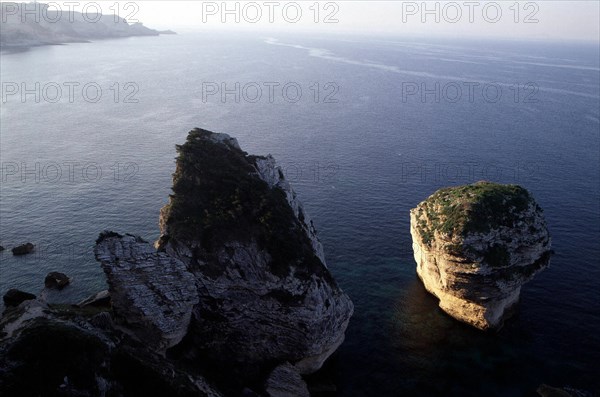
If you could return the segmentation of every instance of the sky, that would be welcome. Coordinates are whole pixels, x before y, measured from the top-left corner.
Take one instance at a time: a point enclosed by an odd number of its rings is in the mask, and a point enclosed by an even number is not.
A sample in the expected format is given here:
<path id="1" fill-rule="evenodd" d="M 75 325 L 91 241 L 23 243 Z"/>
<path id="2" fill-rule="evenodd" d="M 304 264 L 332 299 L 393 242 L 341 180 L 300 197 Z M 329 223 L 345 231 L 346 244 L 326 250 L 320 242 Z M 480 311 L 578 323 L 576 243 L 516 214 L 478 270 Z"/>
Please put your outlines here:
<path id="1" fill-rule="evenodd" d="M 146 0 L 142 1 L 122 1 L 115 7 L 115 1 L 97 2 L 103 13 L 115 13 L 117 9 L 120 16 L 132 21 L 137 20 L 152 28 L 177 30 L 206 29 L 273 31 L 300 31 L 386 35 L 393 36 L 431 36 L 479 38 L 488 37 L 524 40 L 573 40 L 600 41 L 600 2 L 596 0 L 582 1 L 556 0 L 524 1 L 509 0 L 505 1 L 399 1 L 362 1 L 358 0 L 338 1 L 322 1 L 310 0 L 288 1 L 265 0 L 251 1 L 160 1 Z M 81 11 L 89 1 L 80 1 L 74 11 Z M 68 0 L 53 2 L 66 9 Z"/>

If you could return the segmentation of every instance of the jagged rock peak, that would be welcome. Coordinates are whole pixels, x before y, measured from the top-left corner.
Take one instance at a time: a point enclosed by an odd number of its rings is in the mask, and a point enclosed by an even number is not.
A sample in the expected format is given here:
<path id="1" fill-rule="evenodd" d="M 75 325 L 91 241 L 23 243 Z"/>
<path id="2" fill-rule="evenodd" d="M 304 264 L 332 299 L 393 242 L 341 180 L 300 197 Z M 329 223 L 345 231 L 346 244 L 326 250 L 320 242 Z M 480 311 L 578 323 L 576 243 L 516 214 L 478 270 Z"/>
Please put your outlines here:
<path id="1" fill-rule="evenodd" d="M 411 211 L 411 232 L 418 274 L 428 291 L 440 299 L 440 307 L 453 317 L 481 329 L 499 328 L 518 302 L 521 286 L 548 265 L 551 252 L 551 241 L 542 210 L 527 190 L 517 185 L 503 185 L 483 181 L 469 185 L 440 189 Z"/>
<path id="2" fill-rule="evenodd" d="M 211 141 L 217 144 L 222 144 L 229 147 L 233 149 L 241 150 L 240 146 L 236 138 L 234 138 L 227 134 L 223 133 L 216 133 L 206 130 L 199 128 L 195 128 L 190 132 L 188 136 L 188 140 L 194 140 L 198 141 L 206 139 Z"/>
<path id="3" fill-rule="evenodd" d="M 272 257 L 272 264 L 276 271 L 285 272 L 298 261 L 304 265 L 296 270 L 306 269 L 321 272 L 319 264 L 325 264 L 324 254 L 313 223 L 272 156 L 251 156 L 241 150 L 236 139 L 226 134 L 214 133 L 200 129 L 194 129 L 189 134 L 185 144 L 177 147 L 178 155 L 176 172 L 173 176 L 173 191 L 168 204 L 162 209 L 159 223 L 163 238 L 156 244 L 160 249 L 166 237 L 195 246 L 218 246 L 228 239 L 236 240 L 254 237 L 267 248 Z"/>

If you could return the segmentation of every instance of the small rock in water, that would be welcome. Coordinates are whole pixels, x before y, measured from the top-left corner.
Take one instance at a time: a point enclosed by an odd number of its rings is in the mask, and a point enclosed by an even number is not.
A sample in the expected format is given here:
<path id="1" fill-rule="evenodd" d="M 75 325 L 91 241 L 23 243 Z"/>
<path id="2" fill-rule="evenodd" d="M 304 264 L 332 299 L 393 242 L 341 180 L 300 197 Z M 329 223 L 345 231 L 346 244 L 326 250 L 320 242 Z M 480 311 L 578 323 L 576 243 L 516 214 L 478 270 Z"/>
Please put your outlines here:
<path id="1" fill-rule="evenodd" d="M 32 243 L 28 242 L 28 243 L 12 248 L 12 251 L 13 255 L 25 255 L 30 253 L 33 252 L 33 251 L 35 247 Z"/>
<path id="2" fill-rule="evenodd" d="M 70 283 L 70 279 L 64 273 L 56 272 L 51 272 L 46 276 L 45 280 L 45 284 L 46 288 L 57 289 L 61 290 L 65 287 Z"/>
<path id="3" fill-rule="evenodd" d="M 0 252 L 4 251 L 6 249 L 2 246 L 0 246 Z"/>
<path id="4" fill-rule="evenodd" d="M 10 289 L 3 297 L 4 304 L 8 307 L 15 307 L 27 300 L 31 300 L 36 299 L 36 296 L 30 293 L 25 292 L 17 289 Z"/>

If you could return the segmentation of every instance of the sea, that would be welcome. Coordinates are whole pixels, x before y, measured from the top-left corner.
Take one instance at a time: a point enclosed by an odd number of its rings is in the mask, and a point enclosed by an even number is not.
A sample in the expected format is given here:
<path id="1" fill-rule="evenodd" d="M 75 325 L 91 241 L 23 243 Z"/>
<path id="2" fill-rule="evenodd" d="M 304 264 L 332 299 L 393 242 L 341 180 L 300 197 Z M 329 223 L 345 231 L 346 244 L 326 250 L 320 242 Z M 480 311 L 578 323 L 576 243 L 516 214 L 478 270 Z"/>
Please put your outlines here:
<path id="1" fill-rule="evenodd" d="M 51 303 L 75 302 L 106 288 L 105 278 L 93 254 L 94 241 L 103 230 L 137 234 L 152 242 L 159 237 L 158 212 L 168 201 L 177 148 L 194 126 L 232 135 L 249 154 L 273 154 L 316 224 L 330 270 L 356 306 L 344 343 L 327 366 L 341 396 L 533 396 L 541 383 L 596 393 L 600 391 L 600 60 L 598 44 L 344 35 L 230 33 L 203 31 L 32 48 L 26 51 L 1 53 L 2 103 L 0 113 L 0 244 L 8 249 L 0 254 L 0 294 L 14 287 L 39 294 L 48 271 L 61 271 L 72 277 L 72 284 L 62 291 L 47 294 Z M 522 288 L 519 311 L 498 333 L 482 333 L 454 320 L 442 312 L 417 278 L 409 226 L 409 210 L 441 187 L 471 183 L 481 180 L 518 184 L 528 189 L 544 210 L 555 252 L 550 267 Z M 17 257 L 9 249 L 29 241 L 37 245 L 34 254 Z"/>

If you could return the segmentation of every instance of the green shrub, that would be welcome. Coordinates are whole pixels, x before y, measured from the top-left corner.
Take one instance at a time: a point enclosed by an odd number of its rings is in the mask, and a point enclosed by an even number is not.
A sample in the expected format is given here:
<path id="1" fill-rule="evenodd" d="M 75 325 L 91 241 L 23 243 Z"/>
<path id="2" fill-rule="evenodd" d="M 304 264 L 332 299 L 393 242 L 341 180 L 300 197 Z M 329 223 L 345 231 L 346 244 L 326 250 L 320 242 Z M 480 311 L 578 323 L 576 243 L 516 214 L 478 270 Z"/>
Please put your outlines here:
<path id="1" fill-rule="evenodd" d="M 520 219 L 521 213 L 527 209 L 532 200 L 526 189 L 516 185 L 504 185 L 487 182 L 478 182 L 474 184 L 441 189 L 428 198 L 424 203 L 428 220 L 433 230 L 423 230 L 429 238 L 435 231 L 450 236 L 464 236 L 473 232 L 486 233 L 501 226 L 513 227 L 516 220 Z"/>

